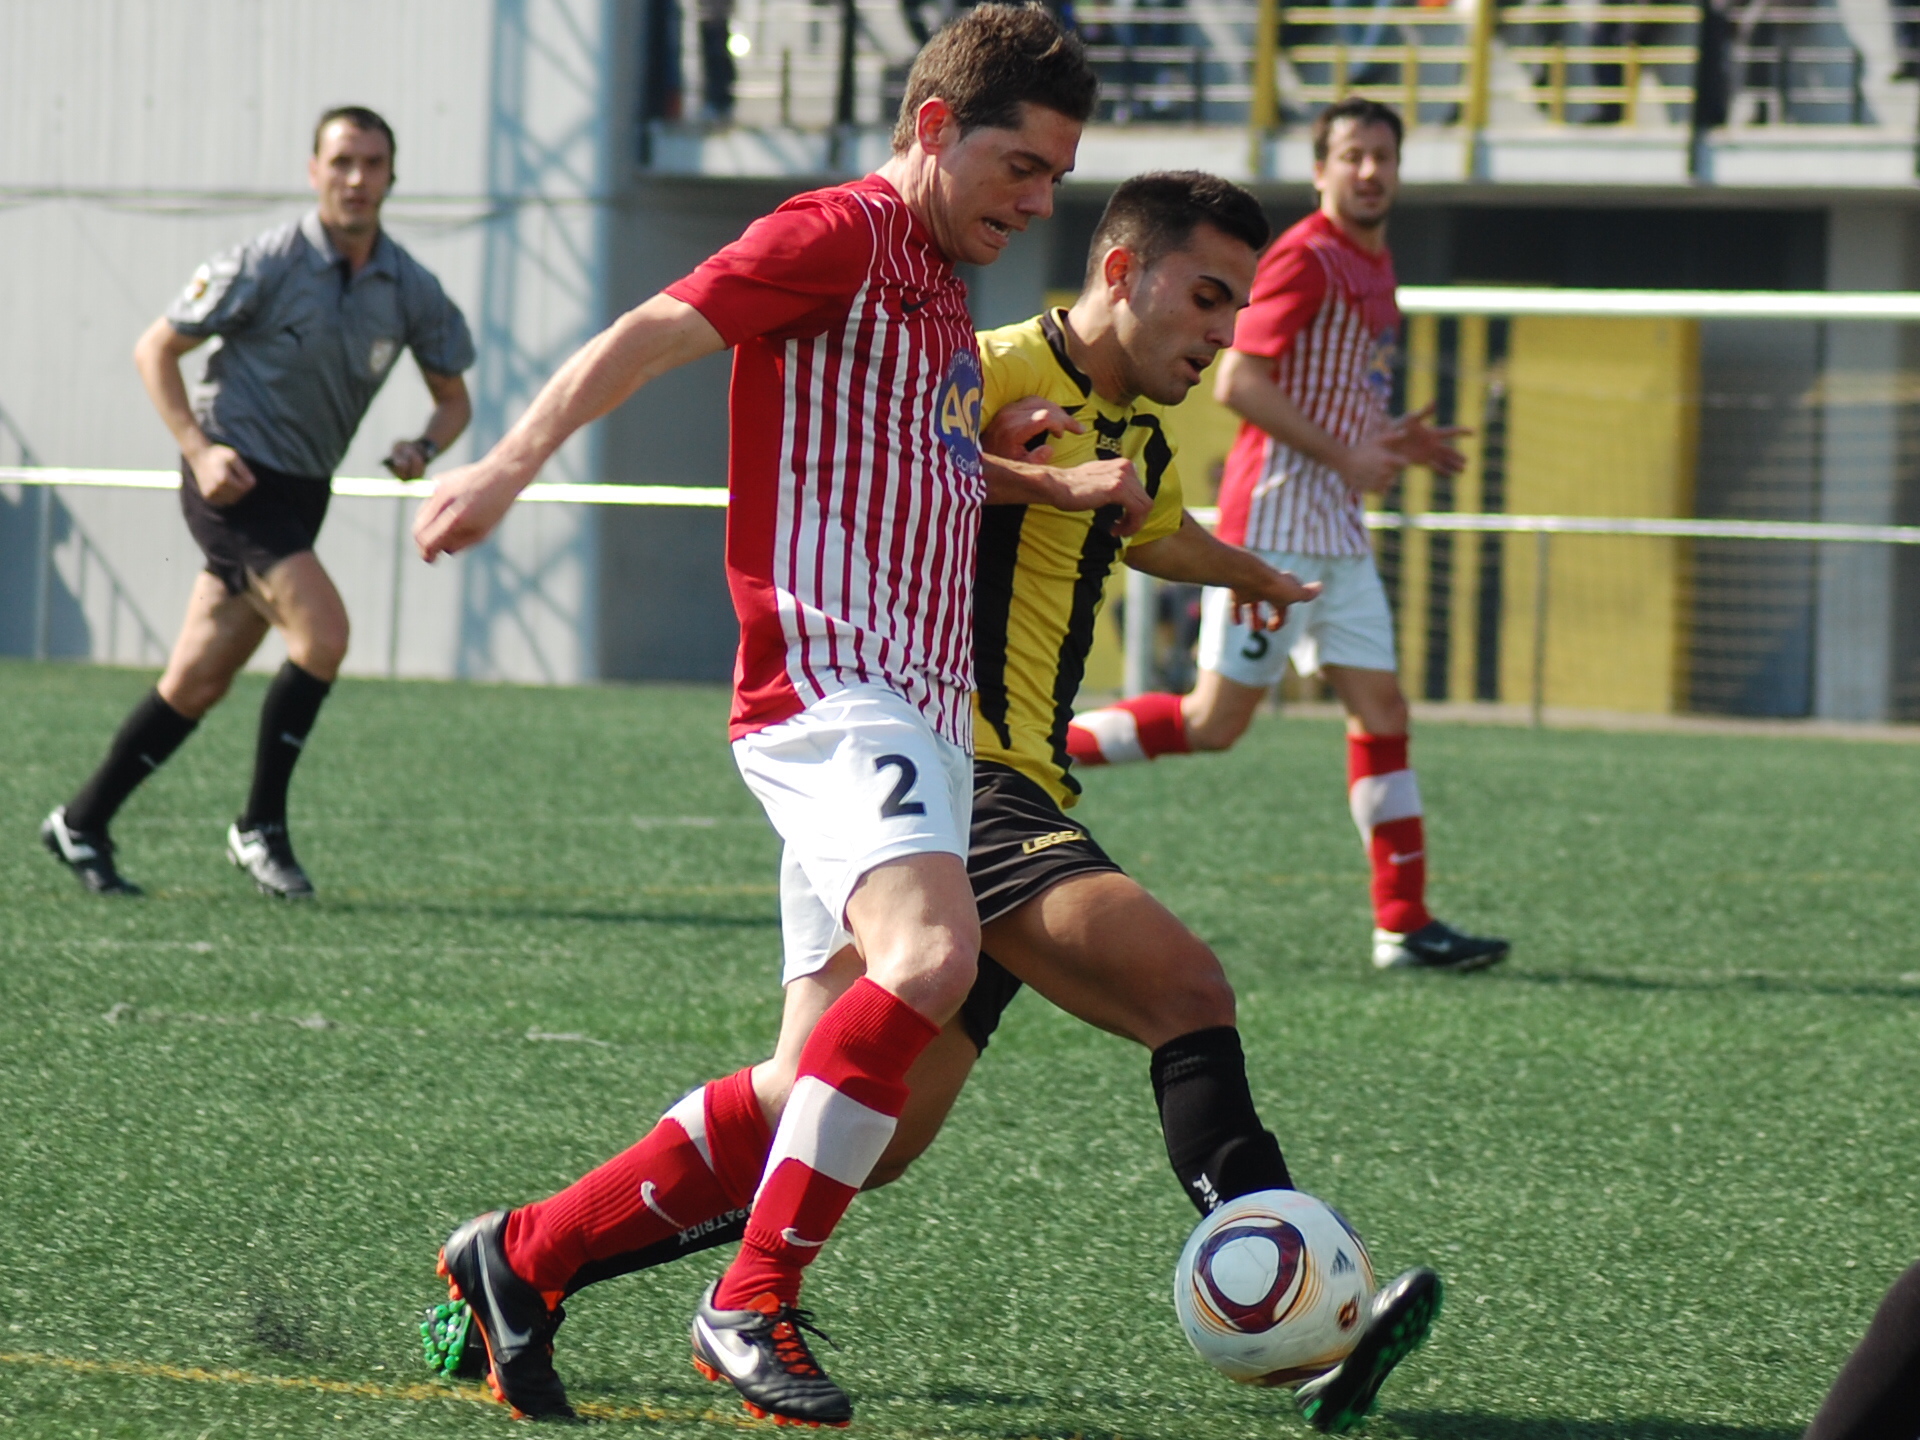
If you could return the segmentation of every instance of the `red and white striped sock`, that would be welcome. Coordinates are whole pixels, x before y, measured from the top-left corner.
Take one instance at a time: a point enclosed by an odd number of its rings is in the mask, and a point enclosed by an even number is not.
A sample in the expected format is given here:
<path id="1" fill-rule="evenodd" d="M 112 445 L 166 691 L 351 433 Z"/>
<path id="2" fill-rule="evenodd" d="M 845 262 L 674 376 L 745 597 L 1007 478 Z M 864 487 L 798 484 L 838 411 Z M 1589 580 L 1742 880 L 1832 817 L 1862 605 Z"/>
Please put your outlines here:
<path id="1" fill-rule="evenodd" d="M 745 1309 L 769 1292 L 783 1305 L 797 1302 L 803 1268 L 814 1259 L 886 1148 L 909 1093 L 903 1079 L 914 1061 L 939 1032 L 939 1026 L 864 976 L 824 1013 L 802 1051 L 796 1082 L 782 1115 L 740 1250 L 720 1283 L 713 1303 L 722 1309 Z"/>
<path id="2" fill-rule="evenodd" d="M 644 1248 L 747 1204 L 763 1170 L 772 1135 L 753 1091 L 750 1068 L 711 1083 L 677 1101 L 644 1139 L 548 1199 L 514 1210 L 509 1217 L 505 1242 L 509 1263 L 516 1274 L 556 1300 L 586 1263 Z"/>
<path id="3" fill-rule="evenodd" d="M 1416 777 L 1408 762 L 1408 736 L 1349 735 L 1349 796 L 1351 813 L 1368 853 L 1372 869 L 1372 896 L 1376 927 L 1398 934 L 1412 933 L 1432 920 L 1424 902 L 1425 871 L 1422 808 Z"/>
<path id="4" fill-rule="evenodd" d="M 1163 754 L 1190 753 L 1180 696 L 1166 693 L 1148 693 L 1076 717 L 1069 726 L 1067 749 L 1074 762 L 1083 765 L 1119 764 L 1153 759 Z"/>

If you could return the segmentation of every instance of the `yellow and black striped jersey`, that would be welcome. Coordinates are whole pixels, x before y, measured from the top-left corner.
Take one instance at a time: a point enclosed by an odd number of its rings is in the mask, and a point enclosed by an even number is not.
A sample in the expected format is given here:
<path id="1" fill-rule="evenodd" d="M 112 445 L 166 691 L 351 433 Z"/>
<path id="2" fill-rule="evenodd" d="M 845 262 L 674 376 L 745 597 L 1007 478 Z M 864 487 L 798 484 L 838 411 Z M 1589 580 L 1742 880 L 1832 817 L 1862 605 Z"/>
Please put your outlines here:
<path id="1" fill-rule="evenodd" d="M 1143 399 L 1122 406 L 1101 398 L 1069 357 L 1060 310 L 980 335 L 983 376 L 982 422 L 1012 401 L 1034 395 L 1053 401 L 1087 427 L 1086 434 L 1055 437 L 1053 465 L 1067 468 L 1102 458 L 1129 457 L 1155 503 L 1145 527 L 1123 541 L 1107 529 L 1116 511 L 1066 512 L 1045 505 L 990 505 L 984 510 L 975 585 L 975 749 L 977 757 L 1010 766 L 1046 789 L 1063 806 L 1072 806 L 1082 788 L 1070 772 L 1066 736 L 1109 576 L 1126 546 L 1170 536 L 1182 524 L 1183 504 L 1173 445 L 1162 424 L 1162 407 Z"/>

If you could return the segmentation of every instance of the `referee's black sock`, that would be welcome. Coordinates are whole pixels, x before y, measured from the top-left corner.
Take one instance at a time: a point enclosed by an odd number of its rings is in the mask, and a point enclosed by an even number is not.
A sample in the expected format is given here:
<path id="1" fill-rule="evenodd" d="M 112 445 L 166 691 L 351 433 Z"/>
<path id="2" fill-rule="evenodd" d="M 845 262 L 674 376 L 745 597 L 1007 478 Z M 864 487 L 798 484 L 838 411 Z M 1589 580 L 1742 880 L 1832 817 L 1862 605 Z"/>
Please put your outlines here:
<path id="1" fill-rule="evenodd" d="M 95 834 L 103 832 L 134 789 L 173 754 L 199 723 L 181 714 L 166 703 L 156 688 L 148 693 L 132 710 L 115 736 L 102 763 L 66 806 L 66 823 L 70 828 Z"/>
<path id="2" fill-rule="evenodd" d="M 252 789 L 238 827 L 247 830 L 271 823 L 285 824 L 288 792 L 292 773 L 331 686 L 288 659 L 272 680 L 262 706 Z"/>
<path id="3" fill-rule="evenodd" d="M 1883 1440 L 1920 1435 L 1920 1264 L 1915 1264 L 1896 1280 L 1879 1307 L 1862 1341 L 1846 1362 L 1805 1436 L 1805 1440 Z"/>
<path id="4" fill-rule="evenodd" d="M 1202 1215 L 1239 1196 L 1267 1189 L 1292 1189 L 1293 1184 L 1276 1138 L 1261 1125 L 1249 1088 L 1241 1040 L 1235 1027 L 1223 1026 L 1196 1031 L 1168 1042 L 1151 1053 L 1151 1076 L 1170 1161 L 1187 1194 Z"/>

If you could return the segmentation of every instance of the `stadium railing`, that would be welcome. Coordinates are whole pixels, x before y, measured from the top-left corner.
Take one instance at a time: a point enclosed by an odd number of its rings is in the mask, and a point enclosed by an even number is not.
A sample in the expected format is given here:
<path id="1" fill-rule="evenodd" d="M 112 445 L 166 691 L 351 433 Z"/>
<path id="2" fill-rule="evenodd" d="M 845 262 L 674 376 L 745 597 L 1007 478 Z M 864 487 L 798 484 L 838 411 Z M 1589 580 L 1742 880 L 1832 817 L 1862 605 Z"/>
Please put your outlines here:
<path id="1" fill-rule="evenodd" d="M 1254 147 L 1303 125 L 1319 107 L 1346 94 L 1361 94 L 1396 106 L 1412 129 L 1468 137 L 1493 129 L 1549 132 L 1577 130 L 1670 135 L 1804 125 L 1869 127 L 1889 122 L 1875 112 L 1877 75 L 1909 62 L 1920 9 L 1886 5 L 1857 13 L 1754 0 L 1721 10 L 1695 3 L 1365 4 L 1287 4 L 1282 0 L 1103 0 L 1071 11 L 1103 84 L 1096 123 L 1245 126 Z M 744 126 L 816 129 L 885 125 L 897 105 L 912 58 L 949 9 L 930 0 L 739 0 L 731 21 L 737 68 L 734 121 Z M 679 104 L 692 115 L 699 90 L 700 42 L 689 5 L 677 59 Z M 672 123 L 671 103 L 655 117 Z"/>

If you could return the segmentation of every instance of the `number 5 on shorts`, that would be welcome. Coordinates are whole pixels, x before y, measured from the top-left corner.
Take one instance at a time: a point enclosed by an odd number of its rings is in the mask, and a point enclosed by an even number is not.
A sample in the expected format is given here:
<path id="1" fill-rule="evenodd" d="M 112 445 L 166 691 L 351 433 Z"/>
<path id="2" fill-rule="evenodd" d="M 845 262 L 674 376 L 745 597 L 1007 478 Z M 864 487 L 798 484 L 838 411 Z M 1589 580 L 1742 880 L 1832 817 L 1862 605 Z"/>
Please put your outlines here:
<path id="1" fill-rule="evenodd" d="M 917 766 L 905 755 L 889 754 L 878 757 L 875 763 L 877 772 L 895 768 L 899 777 L 880 808 L 881 819 L 926 814 L 924 803 L 906 799 L 918 779 Z"/>

